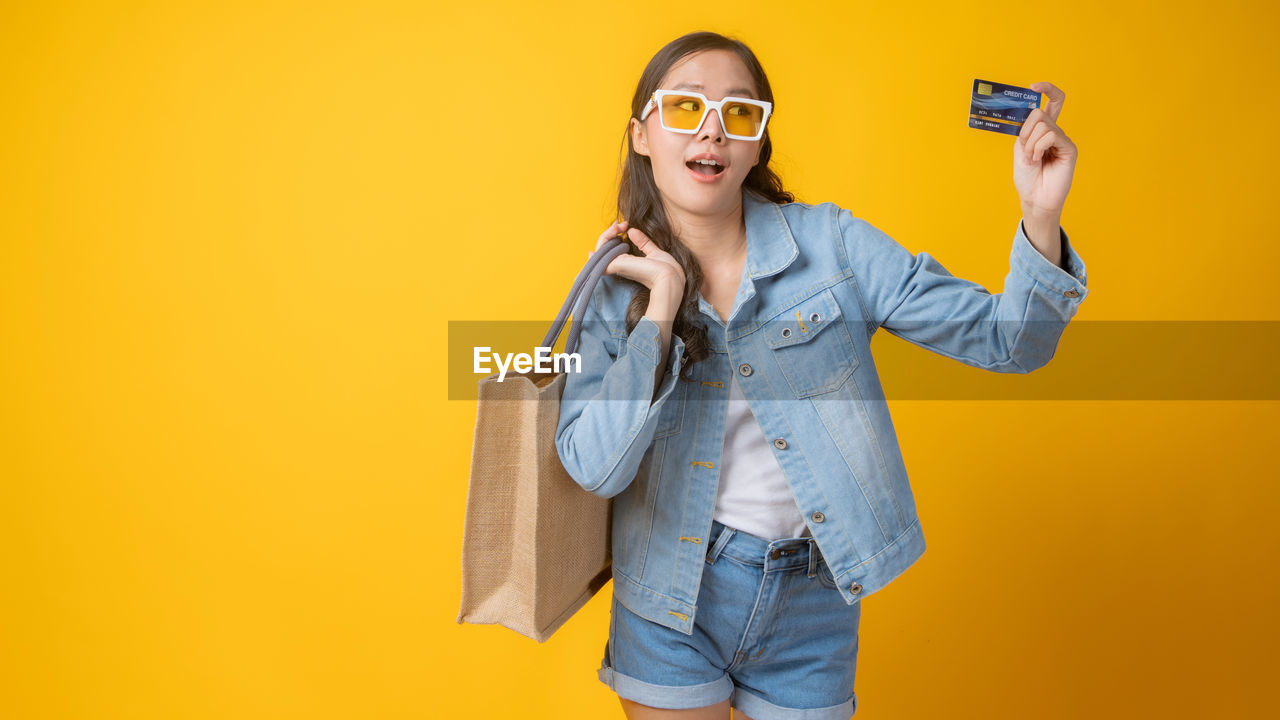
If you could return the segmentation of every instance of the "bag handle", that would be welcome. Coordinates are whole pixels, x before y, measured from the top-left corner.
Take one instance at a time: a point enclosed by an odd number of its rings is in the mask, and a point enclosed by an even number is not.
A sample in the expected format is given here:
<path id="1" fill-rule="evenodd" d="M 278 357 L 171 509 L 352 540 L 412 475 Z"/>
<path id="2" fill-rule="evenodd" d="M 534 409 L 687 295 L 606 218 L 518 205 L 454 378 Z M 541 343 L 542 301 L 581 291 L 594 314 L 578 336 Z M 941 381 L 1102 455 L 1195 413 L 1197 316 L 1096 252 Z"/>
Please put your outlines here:
<path id="1" fill-rule="evenodd" d="M 578 274 L 569 293 L 558 312 L 555 320 L 541 344 L 542 347 L 552 347 L 559 336 L 568 320 L 571 308 L 574 321 L 571 325 L 565 348 L 566 353 L 574 353 L 578 344 L 582 321 L 582 316 L 598 281 L 613 259 L 628 252 L 630 244 L 614 237 L 608 240 L 591 256 Z"/>

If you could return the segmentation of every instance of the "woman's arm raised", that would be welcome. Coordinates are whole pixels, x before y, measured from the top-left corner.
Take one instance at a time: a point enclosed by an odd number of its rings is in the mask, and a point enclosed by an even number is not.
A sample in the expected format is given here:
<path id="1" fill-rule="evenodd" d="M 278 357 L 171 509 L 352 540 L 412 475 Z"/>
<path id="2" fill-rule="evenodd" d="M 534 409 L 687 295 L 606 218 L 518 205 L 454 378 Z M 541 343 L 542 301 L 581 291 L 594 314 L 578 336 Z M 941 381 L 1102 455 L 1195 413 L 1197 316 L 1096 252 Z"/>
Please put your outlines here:
<path id="1" fill-rule="evenodd" d="M 1045 108 L 1032 110 L 1025 121 L 1013 146 L 1014 181 L 1022 206 L 1024 231 L 1032 245 L 1051 263 L 1063 269 L 1060 235 L 1060 222 L 1065 200 L 1070 188 L 1078 154 L 1077 146 L 1056 123 L 1065 101 L 1065 93 L 1049 82 L 1035 82 L 1029 88 L 1046 94 L 1048 98 Z"/>
<path id="2" fill-rule="evenodd" d="M 581 372 L 567 373 L 556 436 L 557 451 L 566 470 L 585 490 L 604 497 L 612 497 L 623 491 L 634 478 L 643 457 L 652 442 L 662 408 L 674 390 L 683 361 L 684 341 L 670 332 L 674 313 L 669 304 L 675 291 L 665 285 L 665 271 L 646 276 L 646 269 L 625 261 L 620 265 L 635 277 L 652 277 L 650 308 L 628 335 L 625 331 L 625 318 L 603 317 L 600 307 L 621 305 L 617 302 L 605 304 L 600 299 L 611 291 L 603 278 L 585 309 L 577 351 L 581 357 Z M 608 273 L 624 276 L 616 264 L 625 258 L 643 262 L 645 258 L 623 255 L 610 262 Z M 602 236 L 601 243 L 618 233 L 616 224 Z M 663 252 L 649 243 L 651 251 Z M 666 324 L 665 337 L 660 321 Z"/>

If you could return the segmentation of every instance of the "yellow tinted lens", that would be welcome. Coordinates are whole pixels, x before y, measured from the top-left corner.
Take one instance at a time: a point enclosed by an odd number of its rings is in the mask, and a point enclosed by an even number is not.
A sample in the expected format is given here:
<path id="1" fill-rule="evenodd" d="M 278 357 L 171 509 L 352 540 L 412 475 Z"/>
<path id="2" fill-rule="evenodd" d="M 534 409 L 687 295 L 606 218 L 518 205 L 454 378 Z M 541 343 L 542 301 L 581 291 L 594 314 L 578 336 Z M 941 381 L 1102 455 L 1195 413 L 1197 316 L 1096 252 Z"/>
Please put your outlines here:
<path id="1" fill-rule="evenodd" d="M 722 119 L 726 130 L 729 134 L 753 137 L 758 133 L 763 120 L 764 112 L 762 107 L 746 103 L 732 102 L 724 106 L 722 110 Z"/>
<path id="2" fill-rule="evenodd" d="M 678 95 L 665 95 L 662 100 L 661 117 L 664 124 L 669 127 L 682 130 L 693 130 L 697 128 L 705 110 L 705 106 L 702 100 L 696 96 Z"/>

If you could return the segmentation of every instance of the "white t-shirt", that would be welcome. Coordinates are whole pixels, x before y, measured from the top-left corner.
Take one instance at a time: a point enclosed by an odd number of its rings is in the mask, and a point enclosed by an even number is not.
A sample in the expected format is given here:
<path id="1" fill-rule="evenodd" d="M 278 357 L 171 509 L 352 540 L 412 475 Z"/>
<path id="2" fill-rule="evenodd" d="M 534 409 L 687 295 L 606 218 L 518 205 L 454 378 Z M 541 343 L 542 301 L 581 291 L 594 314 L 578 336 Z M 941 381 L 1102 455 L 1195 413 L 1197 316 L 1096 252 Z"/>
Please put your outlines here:
<path id="1" fill-rule="evenodd" d="M 730 374 L 728 404 L 714 519 L 725 525 L 770 540 L 811 535 L 775 455 L 772 443 L 765 437 L 733 375 Z"/>

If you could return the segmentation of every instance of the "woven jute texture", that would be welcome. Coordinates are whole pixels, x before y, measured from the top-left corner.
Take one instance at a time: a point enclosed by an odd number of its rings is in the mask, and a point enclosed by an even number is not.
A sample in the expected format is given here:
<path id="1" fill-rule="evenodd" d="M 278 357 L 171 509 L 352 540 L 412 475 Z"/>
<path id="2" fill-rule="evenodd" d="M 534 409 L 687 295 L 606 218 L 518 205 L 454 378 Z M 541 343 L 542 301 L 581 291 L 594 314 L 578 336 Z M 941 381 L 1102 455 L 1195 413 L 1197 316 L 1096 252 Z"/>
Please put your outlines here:
<path id="1" fill-rule="evenodd" d="M 563 373 L 508 373 L 500 383 L 496 373 L 480 381 L 462 551 L 462 598 L 457 623 L 498 624 L 543 643 L 611 579 L 611 500 L 587 492 L 565 472 L 554 444 L 565 377 Z"/>

